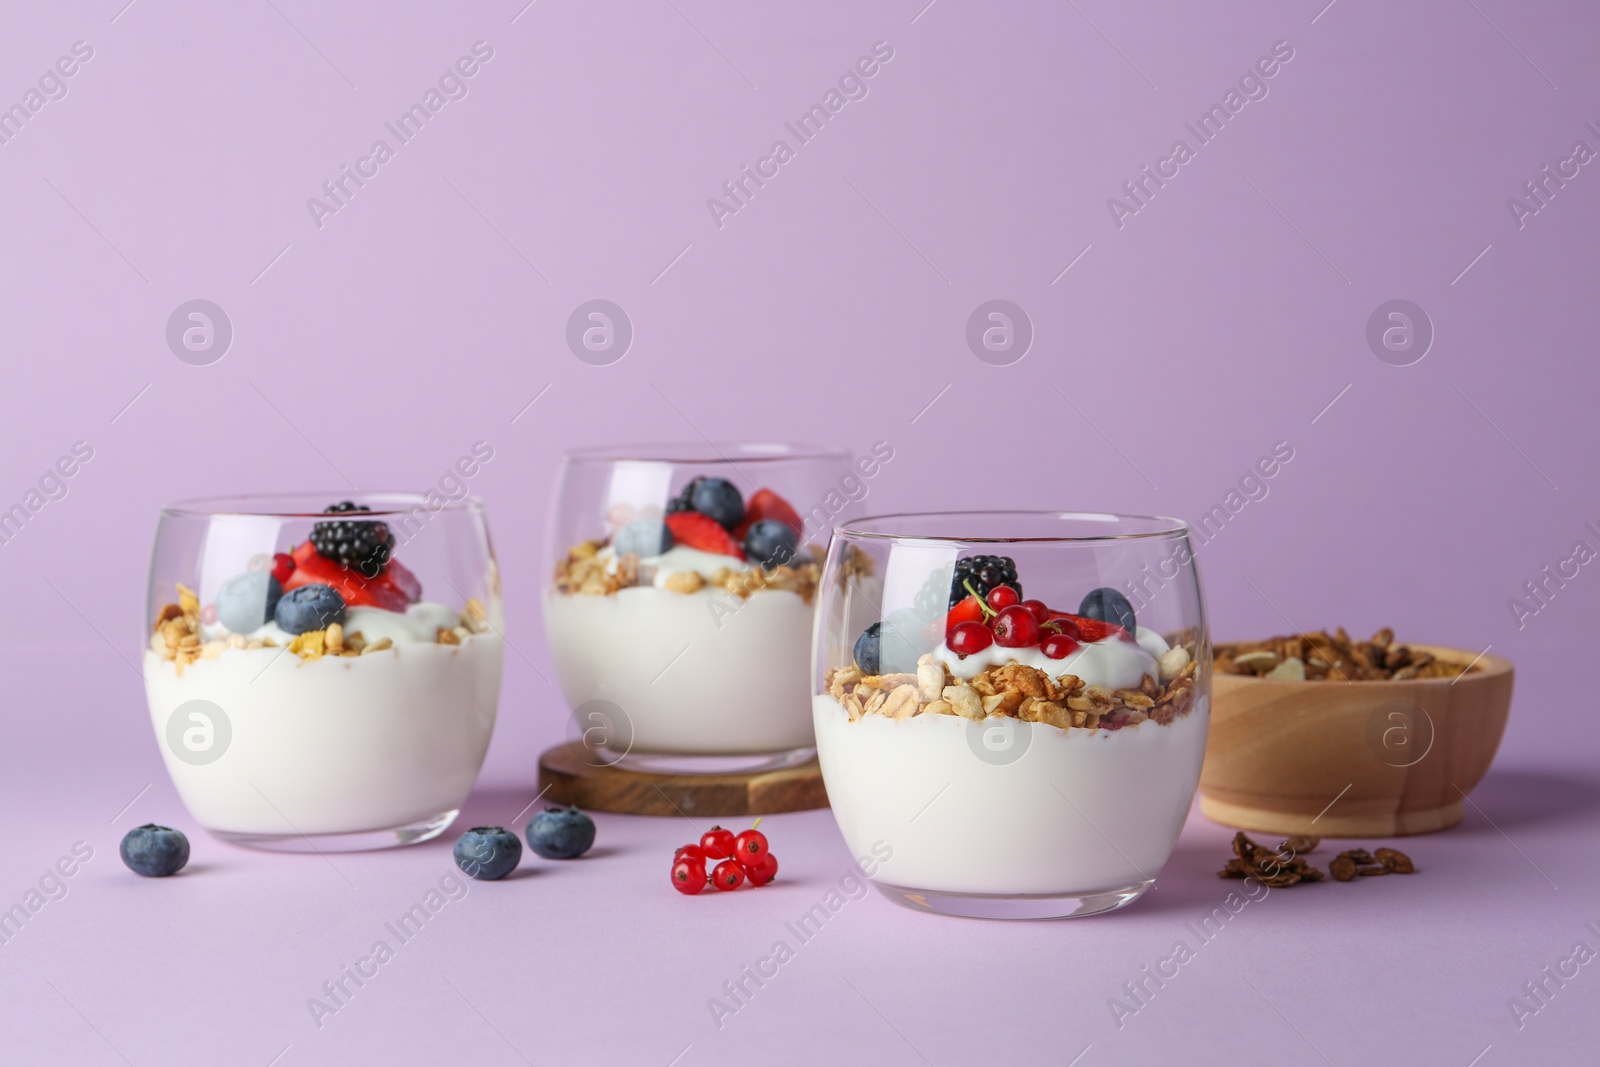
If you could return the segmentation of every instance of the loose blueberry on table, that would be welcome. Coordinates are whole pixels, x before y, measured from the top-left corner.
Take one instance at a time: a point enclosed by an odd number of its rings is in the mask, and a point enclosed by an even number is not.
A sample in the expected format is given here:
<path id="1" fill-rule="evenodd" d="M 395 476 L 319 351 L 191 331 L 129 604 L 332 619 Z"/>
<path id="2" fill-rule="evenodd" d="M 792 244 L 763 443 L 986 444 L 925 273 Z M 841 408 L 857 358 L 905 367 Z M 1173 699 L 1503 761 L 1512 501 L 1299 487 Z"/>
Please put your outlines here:
<path id="1" fill-rule="evenodd" d="M 120 854 L 125 865 L 138 874 L 149 877 L 165 877 L 175 874 L 186 865 L 190 854 L 189 841 L 181 831 L 151 823 L 131 829 L 120 842 Z"/>
<path id="2" fill-rule="evenodd" d="M 503 879 L 517 867 L 522 853 L 521 841 L 515 834 L 502 827 L 475 827 L 464 832 L 454 846 L 453 854 L 457 866 L 472 878 L 485 881 Z"/>
<path id="3" fill-rule="evenodd" d="M 534 816 L 527 825 L 526 832 L 529 847 L 544 859 L 572 859 L 583 855 L 593 844 L 596 834 L 596 826 L 591 818 L 575 806 L 549 808 Z"/>

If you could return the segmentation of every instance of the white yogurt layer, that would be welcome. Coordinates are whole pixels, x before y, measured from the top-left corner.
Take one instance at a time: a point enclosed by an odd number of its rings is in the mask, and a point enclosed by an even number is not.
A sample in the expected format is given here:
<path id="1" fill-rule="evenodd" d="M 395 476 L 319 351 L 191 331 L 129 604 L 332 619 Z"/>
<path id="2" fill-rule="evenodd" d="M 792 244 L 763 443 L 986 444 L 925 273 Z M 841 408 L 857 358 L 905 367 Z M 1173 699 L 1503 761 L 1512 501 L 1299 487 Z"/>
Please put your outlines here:
<path id="1" fill-rule="evenodd" d="M 1068 895 L 1127 887 L 1154 878 L 1167 859 L 1188 813 L 1198 781 L 1207 736 L 1208 701 L 1201 697 L 1189 713 L 1163 727 L 1151 721 L 1114 731 L 1059 728 L 1000 716 L 976 722 L 949 715 L 918 715 L 901 721 L 873 714 L 852 723 L 842 705 L 825 693 L 813 699 L 817 748 L 833 814 L 853 855 L 868 855 L 877 841 L 894 849 L 874 880 L 905 889 L 971 894 Z"/>
<path id="2" fill-rule="evenodd" d="M 545 600 L 546 630 L 562 691 L 570 707 L 581 710 L 588 701 L 608 700 L 624 712 L 624 728 L 605 742 L 618 750 L 629 748 L 635 753 L 746 754 L 786 751 L 812 745 L 810 654 L 812 609 L 795 591 L 762 589 L 743 599 L 712 587 L 688 594 L 640 585 L 603 596 L 549 592 Z M 740 561 L 677 546 L 657 558 L 684 569 L 742 568 Z"/>
<path id="3" fill-rule="evenodd" d="M 438 605 L 418 604 L 403 615 L 370 608 L 350 609 L 346 632 L 362 631 L 371 642 L 388 636 L 398 647 L 358 657 L 303 660 L 284 648 L 234 649 L 187 664 L 180 678 L 174 664 L 149 651 L 144 658 L 145 685 L 151 716 L 169 773 L 191 814 L 207 829 L 245 834 L 352 833 L 400 827 L 459 809 L 473 785 L 489 743 L 497 711 L 504 643 L 495 633 L 473 634 L 456 646 L 433 643 L 435 625 L 455 625 L 457 615 Z M 231 738 L 219 759 L 199 766 L 179 758 L 167 744 L 169 719 L 180 711 L 183 726 L 200 725 L 182 706 L 194 700 L 210 701 L 226 715 Z M 286 643 L 292 636 L 265 626 L 256 633 Z"/>
<path id="4" fill-rule="evenodd" d="M 958 655 L 945 644 L 934 652 L 957 678 L 969 679 L 989 668 L 1013 662 L 1039 669 L 1054 677 L 1069 673 L 1082 679 L 1085 683 L 1114 689 L 1138 687 L 1145 675 L 1159 680 L 1158 659 L 1169 647 L 1160 634 L 1140 627 L 1135 641 L 1114 635 L 1097 642 L 1085 644 L 1065 657 L 1056 659 L 1045 656 L 1038 645 L 1014 648 L 992 644 L 980 652 L 964 657 Z"/>

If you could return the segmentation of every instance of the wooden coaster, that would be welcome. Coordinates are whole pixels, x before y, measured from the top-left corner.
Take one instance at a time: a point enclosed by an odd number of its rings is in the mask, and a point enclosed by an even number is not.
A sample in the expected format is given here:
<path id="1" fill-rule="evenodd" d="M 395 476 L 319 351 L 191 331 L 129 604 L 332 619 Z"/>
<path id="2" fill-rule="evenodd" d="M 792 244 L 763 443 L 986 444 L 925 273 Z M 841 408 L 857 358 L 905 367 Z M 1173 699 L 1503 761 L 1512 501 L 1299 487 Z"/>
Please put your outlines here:
<path id="1" fill-rule="evenodd" d="M 591 810 L 620 813 L 669 816 L 720 817 L 770 814 L 828 807 L 828 802 L 818 762 L 814 757 L 806 763 L 764 771 L 717 774 L 672 774 L 593 765 L 593 755 L 578 741 L 547 749 L 540 758 L 540 787 L 548 800 Z"/>

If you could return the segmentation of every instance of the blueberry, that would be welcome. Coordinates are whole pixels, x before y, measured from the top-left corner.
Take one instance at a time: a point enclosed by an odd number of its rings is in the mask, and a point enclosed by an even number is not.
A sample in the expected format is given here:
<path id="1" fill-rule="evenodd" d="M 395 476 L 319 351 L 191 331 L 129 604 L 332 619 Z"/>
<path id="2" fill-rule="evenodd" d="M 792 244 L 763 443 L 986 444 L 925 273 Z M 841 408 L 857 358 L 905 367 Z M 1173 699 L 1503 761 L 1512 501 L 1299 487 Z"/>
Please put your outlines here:
<path id="1" fill-rule="evenodd" d="M 660 555 L 672 547 L 673 538 L 669 529 L 664 523 L 653 518 L 641 518 L 628 523 L 618 530 L 613 539 L 613 548 L 617 555 L 635 554 L 641 557 L 652 557 Z"/>
<path id="2" fill-rule="evenodd" d="M 266 571 L 252 571 L 232 577 L 218 591 L 215 602 L 218 620 L 228 631 L 238 634 L 249 634 L 273 618 L 277 603 L 282 594 L 281 585 L 271 573 Z"/>
<path id="3" fill-rule="evenodd" d="M 482 880 L 500 880 L 516 868 L 521 858 L 522 846 L 519 837 L 502 827 L 477 827 L 464 832 L 454 846 L 453 855 L 458 867 L 472 878 Z"/>
<path id="4" fill-rule="evenodd" d="M 1124 628 L 1130 635 L 1136 632 L 1136 620 L 1134 610 L 1125 596 L 1116 590 L 1108 587 L 1102 587 L 1090 591 L 1082 600 L 1078 614 L 1084 617 L 1115 624 Z"/>
<path id="5" fill-rule="evenodd" d="M 788 524 L 776 520 L 764 519 L 751 524 L 745 536 L 743 547 L 748 559 L 766 568 L 793 563 L 798 547 L 798 536 Z"/>
<path id="6" fill-rule="evenodd" d="M 345 617 L 345 602 L 339 593 L 330 586 L 323 584 L 306 584 L 281 596 L 276 605 L 274 618 L 278 626 L 287 633 L 297 635 L 305 632 L 324 629 L 332 623 L 342 623 Z"/>
<path id="7" fill-rule="evenodd" d="M 858 638 L 854 647 L 854 658 L 859 669 L 869 675 L 876 675 L 880 673 L 880 647 L 882 622 L 875 622 L 867 627 Z"/>
<path id="8" fill-rule="evenodd" d="M 190 847 L 185 835 L 180 831 L 151 823 L 131 829 L 120 842 L 120 853 L 124 864 L 137 874 L 149 877 L 165 877 L 176 873 L 186 865 L 190 854 Z"/>
<path id="9" fill-rule="evenodd" d="M 726 528 L 731 530 L 742 522 L 744 515 L 744 503 L 741 493 L 731 482 L 721 478 L 708 477 L 699 479 L 693 484 L 689 498 L 692 509 L 713 519 Z"/>
<path id="10" fill-rule="evenodd" d="M 552 807 L 534 816 L 525 828 L 529 846 L 540 856 L 547 859 L 570 859 L 579 857 L 591 847 L 595 838 L 596 828 L 592 819 L 574 805 L 563 808 Z"/>

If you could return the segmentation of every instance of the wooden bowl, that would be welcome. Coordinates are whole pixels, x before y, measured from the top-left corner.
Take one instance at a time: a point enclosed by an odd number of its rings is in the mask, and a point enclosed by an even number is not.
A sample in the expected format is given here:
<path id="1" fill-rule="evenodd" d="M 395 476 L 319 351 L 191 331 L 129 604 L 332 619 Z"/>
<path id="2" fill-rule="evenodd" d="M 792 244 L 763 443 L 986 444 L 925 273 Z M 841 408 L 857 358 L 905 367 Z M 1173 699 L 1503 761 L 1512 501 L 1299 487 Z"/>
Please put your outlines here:
<path id="1" fill-rule="evenodd" d="M 1447 828 L 1462 821 L 1464 798 L 1485 775 L 1498 748 L 1509 713 L 1513 683 L 1513 665 L 1502 657 L 1443 647 L 1415 646 L 1453 664 L 1477 663 L 1472 671 L 1455 679 L 1350 682 L 1274 680 L 1222 673 L 1214 674 L 1210 734 L 1200 782 L 1202 812 L 1212 820 L 1235 828 L 1272 833 L 1352 838 L 1419 834 Z"/>

